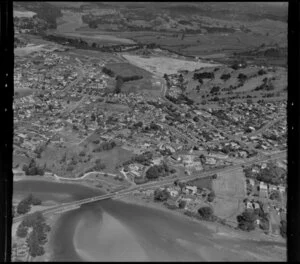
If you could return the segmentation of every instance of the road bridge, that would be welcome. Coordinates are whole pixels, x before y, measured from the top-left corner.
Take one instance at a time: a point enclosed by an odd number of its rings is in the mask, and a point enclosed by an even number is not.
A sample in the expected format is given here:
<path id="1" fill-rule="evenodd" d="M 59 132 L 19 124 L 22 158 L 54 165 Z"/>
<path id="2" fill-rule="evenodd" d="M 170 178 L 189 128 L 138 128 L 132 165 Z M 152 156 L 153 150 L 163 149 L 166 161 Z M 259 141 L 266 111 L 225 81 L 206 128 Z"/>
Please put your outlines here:
<path id="1" fill-rule="evenodd" d="M 39 211 L 45 215 L 59 213 L 79 208 L 81 205 L 93 202 L 96 202 L 108 199 L 117 198 L 127 195 L 137 190 L 148 188 L 154 188 L 162 186 L 173 183 L 176 180 L 183 180 L 187 181 L 199 178 L 205 178 L 217 173 L 224 172 L 229 172 L 234 171 L 238 169 L 242 166 L 247 166 L 256 163 L 262 163 L 281 158 L 285 158 L 287 154 L 287 151 L 282 151 L 260 158 L 256 158 L 249 161 L 249 160 L 245 162 L 240 164 L 236 164 L 222 168 L 218 168 L 203 172 L 198 176 L 187 176 L 185 175 L 180 177 L 170 178 L 163 180 L 146 183 L 138 186 L 133 186 L 126 190 L 118 192 L 88 198 L 68 203 L 61 204 L 61 205 Z M 13 223 L 24 220 L 22 219 L 27 215 L 21 215 L 13 219 Z"/>

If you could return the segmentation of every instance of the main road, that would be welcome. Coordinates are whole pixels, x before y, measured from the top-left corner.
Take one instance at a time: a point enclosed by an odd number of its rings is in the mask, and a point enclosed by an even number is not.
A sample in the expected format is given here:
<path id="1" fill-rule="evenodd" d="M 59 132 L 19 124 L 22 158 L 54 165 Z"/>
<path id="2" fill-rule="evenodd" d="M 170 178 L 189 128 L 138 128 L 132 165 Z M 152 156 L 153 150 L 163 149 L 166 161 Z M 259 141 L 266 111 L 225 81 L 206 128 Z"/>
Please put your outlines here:
<path id="1" fill-rule="evenodd" d="M 264 157 L 251 160 L 240 164 L 236 164 L 223 168 L 218 168 L 214 169 L 204 172 L 197 176 L 180 176 L 163 180 L 158 181 L 154 181 L 137 186 L 133 186 L 123 191 L 107 194 L 89 198 L 84 199 L 73 202 L 61 204 L 61 205 L 39 211 L 44 214 L 42 215 L 47 215 L 75 209 L 79 207 L 83 204 L 114 198 L 119 198 L 125 195 L 127 195 L 137 190 L 148 188 L 154 188 L 166 185 L 172 183 L 176 180 L 190 180 L 198 178 L 204 178 L 216 173 L 224 172 L 229 173 L 227 172 L 235 171 L 243 165 L 244 166 L 250 165 L 254 163 L 260 163 L 281 158 L 285 158 L 287 153 L 286 151 L 282 151 Z M 22 219 L 27 215 L 21 215 L 13 219 L 13 223 L 24 220 Z"/>

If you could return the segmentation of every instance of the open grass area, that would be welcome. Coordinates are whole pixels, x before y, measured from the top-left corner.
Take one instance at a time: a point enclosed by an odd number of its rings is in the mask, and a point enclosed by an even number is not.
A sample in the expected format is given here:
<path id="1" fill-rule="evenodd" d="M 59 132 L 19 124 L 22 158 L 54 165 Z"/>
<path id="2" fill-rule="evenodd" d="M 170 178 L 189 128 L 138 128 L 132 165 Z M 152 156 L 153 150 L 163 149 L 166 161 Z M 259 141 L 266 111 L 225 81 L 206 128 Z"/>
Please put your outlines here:
<path id="1" fill-rule="evenodd" d="M 95 154 L 96 157 L 101 159 L 102 163 L 105 164 L 106 168 L 103 170 L 105 171 L 113 173 L 119 172 L 120 171 L 116 169 L 116 166 L 120 165 L 124 162 L 130 160 L 134 155 L 133 153 L 120 147 L 115 147 L 114 149 L 107 151 L 103 151 Z"/>
<path id="2" fill-rule="evenodd" d="M 41 44 L 42 45 L 36 45 L 25 47 L 19 47 L 14 49 L 14 54 L 17 56 L 25 56 L 30 54 L 31 53 L 36 52 L 42 50 L 45 45 Z"/>
<path id="3" fill-rule="evenodd" d="M 243 172 L 241 168 L 240 169 L 230 172 L 223 173 L 219 173 L 217 179 L 213 181 L 213 188 L 217 196 L 219 195 L 223 196 L 234 197 L 244 197 L 246 193 L 245 186 L 245 177 Z"/>
<path id="4" fill-rule="evenodd" d="M 152 97 L 156 97 L 160 95 L 161 87 L 162 86 L 158 85 L 151 79 L 145 78 L 147 79 L 142 79 L 134 81 L 127 82 L 122 85 L 122 93 L 135 93 L 140 92 L 144 94 L 145 95 Z"/>
<path id="5" fill-rule="evenodd" d="M 147 58 L 135 55 L 131 55 L 127 54 L 128 55 L 123 55 L 129 62 L 139 67 L 143 68 L 160 76 L 162 76 L 166 73 L 167 74 L 177 73 L 178 70 L 187 70 L 192 71 L 196 69 L 199 69 L 203 67 L 210 67 L 217 66 L 216 64 L 206 63 L 194 61 L 183 60 L 160 56 L 162 57 L 153 57 Z"/>
<path id="6" fill-rule="evenodd" d="M 236 222 L 236 216 L 242 211 L 243 207 L 241 201 L 246 194 L 245 185 L 245 177 L 243 172 L 241 168 L 240 169 L 232 172 L 219 173 L 217 178 L 213 182 L 213 190 L 215 191 L 216 197 L 213 203 L 213 206 L 215 214 L 216 215 L 222 218 L 225 218 L 231 221 Z"/>

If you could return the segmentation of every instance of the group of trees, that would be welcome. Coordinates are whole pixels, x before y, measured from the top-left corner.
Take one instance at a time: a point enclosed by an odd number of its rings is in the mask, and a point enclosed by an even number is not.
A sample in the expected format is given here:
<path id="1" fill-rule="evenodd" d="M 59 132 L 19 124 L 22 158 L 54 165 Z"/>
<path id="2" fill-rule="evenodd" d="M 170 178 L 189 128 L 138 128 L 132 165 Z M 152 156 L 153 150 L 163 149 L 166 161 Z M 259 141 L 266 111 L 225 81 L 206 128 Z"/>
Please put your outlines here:
<path id="1" fill-rule="evenodd" d="M 161 189 L 156 189 L 154 192 L 154 200 L 157 201 L 166 201 L 169 197 L 169 193 L 166 189 L 160 190 Z"/>
<path id="2" fill-rule="evenodd" d="M 208 202 L 213 202 L 216 196 L 214 191 L 213 190 L 208 194 L 207 199 Z"/>
<path id="3" fill-rule="evenodd" d="M 153 122 L 152 121 L 149 125 L 144 128 L 145 131 L 154 130 L 156 131 L 161 129 L 161 127 Z"/>
<path id="4" fill-rule="evenodd" d="M 22 200 L 20 202 L 17 207 L 17 213 L 20 214 L 25 214 L 30 211 L 31 207 L 31 205 L 40 205 L 42 203 L 41 200 L 35 197 L 31 194 L 30 194 Z"/>
<path id="5" fill-rule="evenodd" d="M 198 218 L 200 215 L 200 219 L 206 220 L 209 221 L 214 221 L 215 219 L 214 212 L 212 208 L 208 206 L 205 206 L 198 209 L 198 215 L 199 213 Z"/>
<path id="6" fill-rule="evenodd" d="M 256 178 L 258 181 L 262 181 L 266 183 L 277 185 L 285 181 L 286 177 L 286 172 L 285 170 L 281 168 L 276 166 L 276 164 L 270 163 L 267 164 L 269 165 L 265 168 L 260 170 L 260 171 L 256 177 Z"/>
<path id="7" fill-rule="evenodd" d="M 193 78 L 194 80 L 205 79 L 214 79 L 215 77 L 213 72 L 205 72 L 201 73 L 194 73 Z"/>
<path id="8" fill-rule="evenodd" d="M 258 75 L 261 75 L 259 76 L 266 74 L 267 72 L 265 70 L 261 69 L 258 71 Z"/>
<path id="9" fill-rule="evenodd" d="M 115 74 L 112 70 L 105 67 L 103 67 L 102 70 L 103 73 L 111 77 L 114 77 L 115 75 Z"/>
<path id="10" fill-rule="evenodd" d="M 222 79 L 224 81 L 226 81 L 231 78 L 231 76 L 228 72 L 228 74 L 224 74 L 219 78 Z"/>
<path id="11" fill-rule="evenodd" d="M 168 175 L 171 171 L 165 162 L 160 165 L 154 165 L 149 168 L 146 172 L 146 178 L 150 180 L 159 178 L 160 177 L 164 177 Z"/>
<path id="12" fill-rule="evenodd" d="M 220 87 L 216 86 L 212 87 L 212 88 L 210 92 L 212 94 L 216 94 L 220 91 Z"/>
<path id="13" fill-rule="evenodd" d="M 255 88 L 255 91 L 263 90 L 268 91 L 274 90 L 274 85 L 270 82 L 268 78 L 264 78 L 263 81 L 263 83 L 259 86 Z"/>
<path id="14" fill-rule="evenodd" d="M 194 101 L 186 96 L 187 95 L 181 94 L 176 98 L 172 97 L 173 96 L 166 95 L 165 97 L 172 102 L 176 104 L 180 104 L 184 103 L 182 104 L 193 105 L 194 103 Z"/>
<path id="15" fill-rule="evenodd" d="M 29 254 L 33 257 L 44 255 L 45 251 L 43 247 L 43 246 L 47 241 L 47 233 L 51 230 L 50 226 L 46 223 L 45 219 L 41 212 L 36 212 L 34 213 L 29 215 L 24 218 L 24 219 L 18 227 L 17 232 L 17 236 L 23 238 L 27 236 L 28 232 L 28 228 L 32 228 L 32 231 L 30 232 L 28 237 L 26 241 L 29 247 Z"/>
<path id="16" fill-rule="evenodd" d="M 100 159 L 97 159 L 95 162 L 95 166 L 92 168 L 96 171 L 101 171 L 106 168 L 105 163 L 104 165 Z"/>
<path id="17" fill-rule="evenodd" d="M 269 227 L 269 217 L 268 213 L 266 213 L 260 208 L 258 209 L 246 209 L 242 214 L 237 216 L 238 226 L 241 230 L 248 231 L 254 230 L 255 228 L 255 222 L 258 218 L 260 221 L 259 227 L 263 230 L 266 231 L 268 231 Z M 262 206 L 260 203 L 260 207 Z"/>
<path id="18" fill-rule="evenodd" d="M 144 76 L 136 75 L 123 77 L 123 76 L 118 75 L 117 77 L 116 75 L 116 83 L 114 92 L 117 94 L 121 92 L 121 88 L 124 82 L 126 82 L 142 79 L 143 77 Z"/>
<path id="19" fill-rule="evenodd" d="M 153 155 L 151 152 L 146 152 L 139 155 L 136 155 L 129 160 L 123 163 L 123 166 L 125 166 L 135 162 L 139 163 L 145 166 L 147 166 L 151 165 L 151 162 Z"/>
<path id="20" fill-rule="evenodd" d="M 116 145 L 117 144 L 113 141 L 109 141 L 111 142 L 104 142 L 94 149 L 93 152 L 97 152 L 106 151 L 113 149 Z"/>
<path id="21" fill-rule="evenodd" d="M 238 226 L 241 230 L 248 231 L 254 230 L 255 228 L 255 220 L 257 219 L 257 215 L 255 214 L 253 210 L 246 209 L 242 214 L 237 216 Z"/>
<path id="22" fill-rule="evenodd" d="M 45 168 L 43 168 L 37 165 L 34 159 L 31 159 L 30 163 L 28 164 L 30 165 L 26 165 L 26 163 L 23 167 L 23 171 L 25 172 L 25 175 L 38 175 L 43 176 L 45 172 Z"/>
<path id="23" fill-rule="evenodd" d="M 246 77 L 248 76 L 242 73 L 241 72 L 238 76 L 238 80 L 241 82 L 245 82 L 243 81 L 247 80 L 248 77 Z"/>
<path id="24" fill-rule="evenodd" d="M 286 238 L 286 232 L 287 228 L 286 224 L 286 220 L 283 220 L 279 223 L 281 224 L 280 227 L 280 233 L 282 237 Z"/>

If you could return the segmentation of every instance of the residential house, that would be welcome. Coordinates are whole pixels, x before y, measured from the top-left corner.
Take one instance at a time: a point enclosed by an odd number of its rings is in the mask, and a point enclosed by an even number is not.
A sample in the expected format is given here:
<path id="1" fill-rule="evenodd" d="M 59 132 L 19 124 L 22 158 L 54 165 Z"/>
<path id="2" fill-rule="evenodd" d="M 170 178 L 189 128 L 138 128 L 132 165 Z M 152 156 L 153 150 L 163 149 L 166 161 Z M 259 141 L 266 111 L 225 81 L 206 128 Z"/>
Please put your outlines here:
<path id="1" fill-rule="evenodd" d="M 193 195 L 197 193 L 197 187 L 195 186 L 186 186 L 185 188 L 188 192 L 188 193 Z"/>
<path id="2" fill-rule="evenodd" d="M 255 202 L 254 204 L 253 202 L 254 209 L 260 209 L 260 207 L 259 203 Z"/>
<path id="3" fill-rule="evenodd" d="M 246 204 L 246 208 L 249 209 L 253 209 L 252 203 L 248 201 Z"/>
<path id="4" fill-rule="evenodd" d="M 255 183 L 254 179 L 249 178 L 251 179 L 249 179 L 249 183 L 252 187 L 253 185 L 254 187 Z"/>
<path id="5" fill-rule="evenodd" d="M 260 182 L 260 189 L 259 196 L 262 198 L 268 198 L 268 191 L 267 184 L 263 183 L 265 182 Z"/>
<path id="6" fill-rule="evenodd" d="M 207 157 L 206 160 L 206 162 L 205 163 L 209 165 L 215 165 L 216 163 L 216 159 Z"/>
<path id="7" fill-rule="evenodd" d="M 285 187 L 281 185 L 280 186 L 279 184 L 278 189 L 281 193 L 285 192 Z"/>

